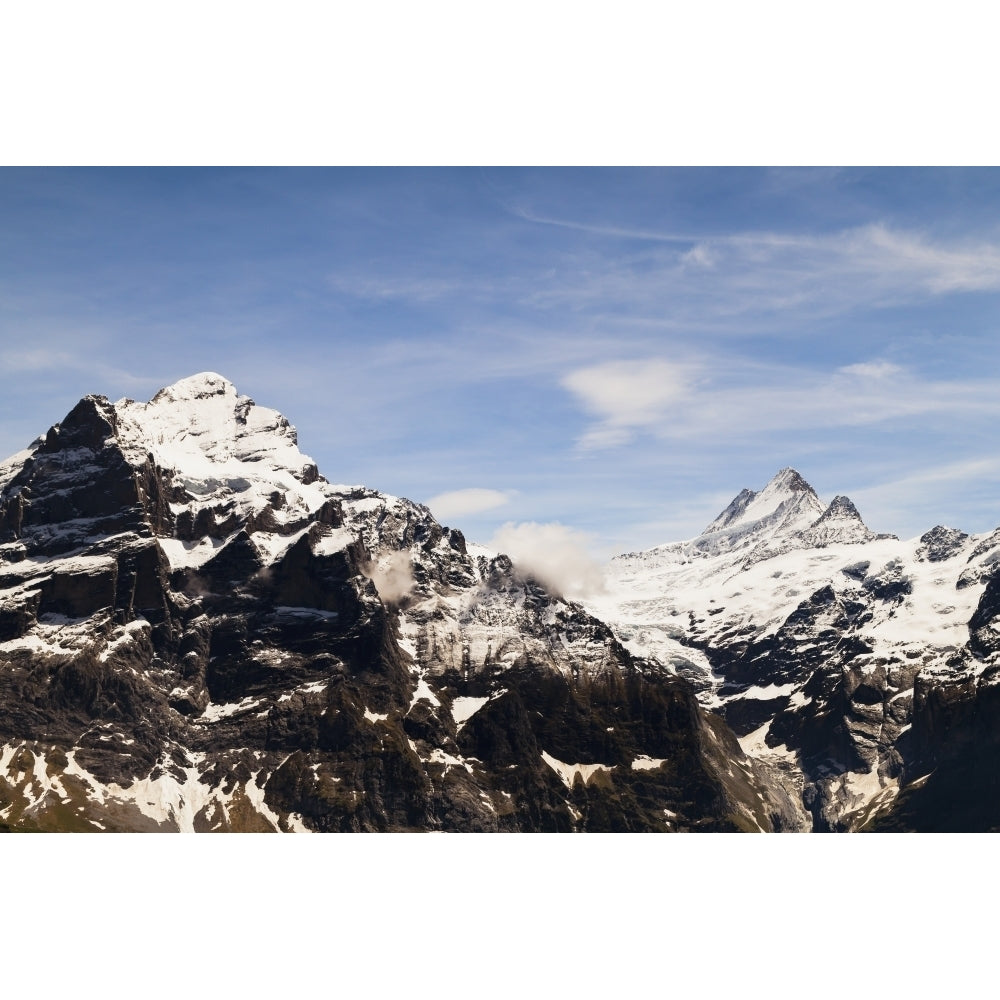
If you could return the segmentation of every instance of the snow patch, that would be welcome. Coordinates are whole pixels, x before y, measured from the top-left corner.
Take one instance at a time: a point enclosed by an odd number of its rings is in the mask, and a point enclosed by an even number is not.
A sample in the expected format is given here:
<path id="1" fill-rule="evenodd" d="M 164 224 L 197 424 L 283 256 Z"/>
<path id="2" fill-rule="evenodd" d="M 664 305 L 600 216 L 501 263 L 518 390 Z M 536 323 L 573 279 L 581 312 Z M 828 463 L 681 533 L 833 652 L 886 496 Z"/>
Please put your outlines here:
<path id="1" fill-rule="evenodd" d="M 631 769 L 640 771 L 647 770 L 655 770 L 665 763 L 667 759 L 656 759 L 652 758 L 647 755 L 641 755 L 631 762 Z"/>
<path id="2" fill-rule="evenodd" d="M 460 729 L 466 722 L 489 701 L 490 697 L 459 696 L 454 699 L 452 705 L 452 716 Z"/>
<path id="3" fill-rule="evenodd" d="M 580 775 L 585 785 L 595 773 L 600 772 L 610 773 L 616 765 L 568 763 L 562 762 L 543 751 L 540 756 L 548 766 L 558 774 L 567 787 L 571 789 L 576 775 Z"/>
<path id="4" fill-rule="evenodd" d="M 242 713 L 257 707 L 261 704 L 261 700 L 249 696 L 236 703 L 217 704 L 213 702 L 207 706 L 197 721 L 211 723 L 230 717 L 238 713 Z"/>

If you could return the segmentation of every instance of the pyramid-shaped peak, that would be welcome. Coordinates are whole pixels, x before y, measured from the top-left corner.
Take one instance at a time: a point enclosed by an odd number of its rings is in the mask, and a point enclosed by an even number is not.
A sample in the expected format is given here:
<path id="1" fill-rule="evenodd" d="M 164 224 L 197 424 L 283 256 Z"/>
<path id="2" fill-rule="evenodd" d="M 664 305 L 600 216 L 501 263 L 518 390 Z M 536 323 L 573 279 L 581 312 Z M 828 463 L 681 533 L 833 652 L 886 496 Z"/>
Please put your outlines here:
<path id="1" fill-rule="evenodd" d="M 843 495 L 838 495 L 833 499 L 821 518 L 821 520 L 849 520 L 863 522 L 860 514 L 854 503 L 847 497 Z"/>
<path id="2" fill-rule="evenodd" d="M 162 467 L 185 473 L 188 477 L 216 481 L 255 481 L 289 473 L 300 481 L 315 480 L 317 470 L 312 460 L 298 451 L 296 430 L 279 411 L 257 405 L 249 396 L 240 395 L 232 382 L 216 372 L 203 372 L 183 379 L 162 389 L 147 404 L 125 399 L 115 404 L 123 445 L 130 453 L 152 454 Z"/>
<path id="3" fill-rule="evenodd" d="M 777 492 L 806 493 L 815 496 L 815 491 L 809 483 L 794 469 L 790 467 L 785 467 L 775 474 L 761 492 Z"/>
<path id="4" fill-rule="evenodd" d="M 801 530 L 813 523 L 823 512 L 823 506 L 811 486 L 793 468 L 787 467 L 778 472 L 759 493 L 744 489 L 714 521 L 704 530 L 703 535 L 711 535 L 736 532 L 745 536 L 748 532 L 787 533 Z"/>
<path id="5" fill-rule="evenodd" d="M 843 495 L 837 495 L 815 523 L 799 535 L 801 543 L 808 547 L 822 547 L 834 544 L 856 544 L 870 541 L 878 537 L 865 525 L 857 508 L 849 498 Z"/>

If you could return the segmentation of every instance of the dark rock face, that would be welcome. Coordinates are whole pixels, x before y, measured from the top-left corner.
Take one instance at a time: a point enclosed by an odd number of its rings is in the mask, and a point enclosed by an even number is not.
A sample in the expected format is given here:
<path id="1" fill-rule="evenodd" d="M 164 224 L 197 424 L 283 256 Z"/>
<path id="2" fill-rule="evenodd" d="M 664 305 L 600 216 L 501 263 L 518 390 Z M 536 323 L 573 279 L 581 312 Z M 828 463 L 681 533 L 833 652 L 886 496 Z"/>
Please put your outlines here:
<path id="1" fill-rule="evenodd" d="M 920 537 L 921 547 L 918 551 L 918 556 L 933 562 L 939 562 L 950 558 L 959 552 L 969 536 L 964 532 L 938 525 Z"/>
<path id="2" fill-rule="evenodd" d="M 1000 650 L 1000 572 L 996 572 L 989 580 L 980 599 L 975 612 L 969 622 L 970 637 L 970 647 L 973 653 L 981 657 L 986 657 Z"/>
<path id="3" fill-rule="evenodd" d="M 994 576 L 986 587 L 970 621 L 968 645 L 943 653 L 909 651 L 906 657 L 878 656 L 861 644 L 851 649 L 842 637 L 830 651 L 826 668 L 813 674 L 803 693 L 809 696 L 798 713 L 777 714 L 768 737 L 798 748 L 806 776 L 806 801 L 813 806 L 815 829 L 853 828 L 874 831 L 979 831 L 1000 829 L 1000 813 L 995 792 L 1000 779 L 1000 665 L 996 661 L 1000 599 Z M 844 799 L 846 785 L 834 772 L 877 775 L 886 789 L 898 784 L 898 794 L 877 795 L 862 812 L 851 812 L 848 795 L 846 820 L 834 806 L 838 794 Z M 863 591 L 894 613 L 912 592 L 911 582 L 901 566 L 890 563 L 878 576 L 863 578 Z M 938 564 L 959 554 L 968 535 L 937 528 L 922 537 L 918 557 Z"/>
<path id="4" fill-rule="evenodd" d="M 690 684 L 628 654 L 606 625 L 522 575 L 507 557 L 470 556 L 462 533 L 442 527 L 421 506 L 364 489 L 336 490 L 295 447 L 294 430 L 280 415 L 258 408 L 217 375 L 178 382 L 147 405 L 88 396 L 15 467 L 0 466 L 0 828 L 31 830 L 722 830 L 795 828 L 800 820 L 779 783 L 745 756 L 727 726 L 698 707 Z"/>
<path id="5" fill-rule="evenodd" d="M 1000 661 L 997 635 L 1000 630 L 1000 586 L 996 572 L 986 585 L 969 625 L 970 639 L 967 648 L 957 651 L 940 670 L 916 676 L 913 688 L 911 757 L 905 764 L 908 779 L 893 807 L 873 816 L 866 829 L 898 831 L 922 830 L 948 832 L 1000 830 Z"/>
<path id="6" fill-rule="evenodd" d="M 912 831 L 955 832 L 1000 830 L 1000 665 L 993 664 L 980 671 L 967 669 L 973 664 L 956 660 L 952 676 L 918 677 L 914 686 L 912 760 L 907 762 L 908 779 L 892 807 L 876 814 L 865 828 L 874 831 Z"/>

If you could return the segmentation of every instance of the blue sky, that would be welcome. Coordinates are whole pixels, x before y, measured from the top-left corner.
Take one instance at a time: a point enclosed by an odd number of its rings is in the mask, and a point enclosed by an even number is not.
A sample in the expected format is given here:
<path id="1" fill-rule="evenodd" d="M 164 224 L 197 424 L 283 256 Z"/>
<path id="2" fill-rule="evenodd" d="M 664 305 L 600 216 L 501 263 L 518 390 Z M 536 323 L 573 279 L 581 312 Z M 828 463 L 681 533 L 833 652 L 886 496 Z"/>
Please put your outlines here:
<path id="1" fill-rule="evenodd" d="M 280 409 L 298 427 L 300 445 L 331 481 L 364 484 L 431 504 L 441 519 L 486 542 L 504 525 L 557 525 L 599 557 L 694 535 L 744 486 L 759 489 L 781 466 L 792 465 L 827 499 L 846 492 L 873 529 L 912 537 L 939 522 L 978 532 L 1000 526 L 1000 364 L 997 349 L 1000 288 L 1000 171 L 972 169 L 386 169 L 307 170 L 0 169 L 0 452 L 11 454 L 64 415 L 85 392 L 148 399 L 163 385 L 200 370 L 218 370 L 259 403 Z"/>

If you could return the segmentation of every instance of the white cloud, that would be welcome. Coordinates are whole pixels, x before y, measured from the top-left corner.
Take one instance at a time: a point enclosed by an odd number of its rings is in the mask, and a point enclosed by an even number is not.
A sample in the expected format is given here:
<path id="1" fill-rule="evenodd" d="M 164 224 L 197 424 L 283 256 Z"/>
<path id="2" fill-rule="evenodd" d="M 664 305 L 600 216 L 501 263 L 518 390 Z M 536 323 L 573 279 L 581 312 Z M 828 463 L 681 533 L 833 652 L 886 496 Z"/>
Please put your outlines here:
<path id="1" fill-rule="evenodd" d="M 571 372 L 561 381 L 600 421 L 585 429 L 577 446 L 589 451 L 626 445 L 640 431 L 671 440 L 711 439 L 737 440 L 767 432 L 873 425 L 899 419 L 988 416 L 1000 415 L 1000 384 L 995 379 L 966 382 L 925 379 L 889 362 L 862 362 L 826 372 L 778 365 L 765 365 L 732 359 L 725 362 L 706 360 L 700 366 L 690 363 L 680 366 L 658 359 L 636 362 L 613 362 Z"/>
<path id="2" fill-rule="evenodd" d="M 505 505 L 509 502 L 512 495 L 511 491 L 503 491 L 481 488 L 468 488 L 439 494 L 427 501 L 427 505 L 439 521 L 478 513 Z"/>
<path id="3" fill-rule="evenodd" d="M 657 425 L 675 404 L 686 396 L 689 390 L 690 369 L 685 366 L 655 358 L 646 360 L 614 361 L 572 371 L 561 380 L 562 384 L 580 399 L 585 408 L 601 418 L 601 422 L 584 436 L 580 443 L 585 448 L 609 447 L 625 443 L 630 439 L 632 430 Z"/>
<path id="4" fill-rule="evenodd" d="M 1000 244 L 971 239 L 944 241 L 926 233 L 872 224 L 815 235 L 764 231 L 701 236 L 584 224 L 521 213 L 521 218 L 610 237 L 646 241 L 648 248 L 627 258 L 590 253 L 562 270 L 563 281 L 549 281 L 527 299 L 543 305 L 568 305 L 578 310 L 613 307 L 686 329 L 710 329 L 718 333 L 759 332 L 761 321 L 772 335 L 781 328 L 798 332 L 803 318 L 843 314 L 859 308 L 888 306 L 953 293 L 1000 290 Z"/>
<path id="5" fill-rule="evenodd" d="M 592 536 L 555 522 L 544 524 L 533 522 L 514 523 L 509 521 L 498 530 L 488 544 L 489 549 L 508 554 L 516 565 L 548 587 L 570 598 L 580 598 L 600 592 L 605 585 L 599 564 L 588 554 L 587 545 Z"/>
<path id="6" fill-rule="evenodd" d="M 940 294 L 956 291 L 971 291 L 994 290 L 1000 288 L 1000 248 L 990 244 L 935 245 L 921 234 L 892 230 L 880 225 L 871 225 L 855 231 L 853 241 L 861 251 L 863 260 L 858 263 L 879 265 L 881 270 L 899 275 L 908 275 L 924 284 L 929 291 Z"/>
<path id="7" fill-rule="evenodd" d="M 717 255 L 704 243 L 697 243 L 688 251 L 683 254 L 680 259 L 682 264 L 697 268 L 710 268 L 714 267 L 717 261 Z"/>

